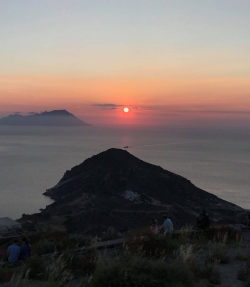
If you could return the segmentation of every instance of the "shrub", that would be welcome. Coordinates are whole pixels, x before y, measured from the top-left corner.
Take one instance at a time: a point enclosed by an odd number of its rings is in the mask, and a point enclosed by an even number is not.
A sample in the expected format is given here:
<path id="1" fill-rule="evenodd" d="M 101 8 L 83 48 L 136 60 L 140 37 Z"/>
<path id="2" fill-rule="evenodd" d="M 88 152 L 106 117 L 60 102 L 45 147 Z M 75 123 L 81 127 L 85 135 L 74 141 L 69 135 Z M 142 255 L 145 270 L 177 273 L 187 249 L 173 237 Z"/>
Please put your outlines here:
<path id="1" fill-rule="evenodd" d="M 34 286 L 39 287 L 61 287 L 61 285 L 59 284 L 54 283 L 56 282 L 40 282 L 38 283 Z"/>
<path id="2" fill-rule="evenodd" d="M 164 235 L 155 235 L 151 232 L 147 230 L 135 230 L 137 231 L 130 232 L 125 239 L 125 246 L 128 251 L 132 254 L 138 255 L 142 257 L 154 258 L 155 259 L 163 258 L 166 256 L 173 256 L 174 252 L 178 249 L 181 244 L 179 240 L 172 239 Z"/>
<path id="3" fill-rule="evenodd" d="M 104 241 L 115 239 L 119 238 L 117 237 L 122 237 L 118 235 L 120 233 L 113 227 L 109 227 L 108 231 L 101 236 L 101 240 Z"/>
<path id="4" fill-rule="evenodd" d="M 69 235 L 68 233 L 62 232 L 52 232 L 54 233 L 44 234 L 45 233 L 31 235 L 30 238 L 29 237 L 32 247 L 32 251 L 39 255 L 51 253 L 56 252 L 54 251 L 62 252 L 66 250 L 83 246 L 91 244 L 90 243 L 90 239 L 83 236 L 77 235 Z"/>
<path id="5" fill-rule="evenodd" d="M 222 247 L 221 248 L 217 247 L 216 249 L 208 254 L 206 258 L 206 264 L 211 263 L 217 263 L 217 262 L 221 264 L 225 264 L 230 262 L 230 259 L 228 253 L 226 249 Z"/>
<path id="6" fill-rule="evenodd" d="M 91 238 L 86 237 L 81 235 L 69 235 L 68 241 L 67 244 L 68 248 L 76 248 L 90 245 L 91 243 Z"/>
<path id="7" fill-rule="evenodd" d="M 201 268 L 197 266 L 193 266 L 196 268 L 192 268 L 192 270 L 196 278 L 202 279 L 206 279 L 210 282 L 209 283 L 216 285 L 220 285 L 221 281 L 221 276 L 217 269 L 216 271 L 216 267 L 215 263 L 211 264 L 207 264 L 205 268 Z"/>
<path id="8" fill-rule="evenodd" d="M 32 246 L 32 251 L 35 251 L 36 254 L 40 255 L 52 253 L 59 249 L 60 250 L 61 248 L 52 241 L 47 239 L 41 239 L 33 248 Z"/>
<path id="9" fill-rule="evenodd" d="M 247 260 L 247 257 L 238 252 L 237 253 L 235 256 L 235 260 L 243 261 Z"/>
<path id="10" fill-rule="evenodd" d="M 70 258 L 66 258 L 68 259 L 63 258 L 63 254 L 59 256 L 58 257 L 56 253 L 55 252 L 51 259 L 45 273 L 45 279 L 47 282 L 51 282 L 56 284 L 59 286 L 65 286 L 73 277 L 71 272 L 67 267 L 67 261 L 72 259 Z"/>
<path id="11" fill-rule="evenodd" d="M 243 281 L 247 281 L 249 277 L 249 274 L 245 268 L 241 268 L 238 273 L 237 278 L 238 280 Z"/>
<path id="12" fill-rule="evenodd" d="M 33 256 L 25 262 L 25 265 L 23 269 L 23 275 L 28 279 L 44 280 L 48 286 L 49 286 L 51 282 L 51 286 L 65 286 L 73 277 L 71 270 L 68 269 L 68 261 L 72 260 L 69 257 L 65 258 L 63 254 L 59 256 L 55 252 L 45 266 L 45 261 L 37 256 L 38 255 Z"/>
<path id="13" fill-rule="evenodd" d="M 31 257 L 25 262 L 25 264 L 23 269 L 23 273 L 28 275 L 26 276 L 31 279 L 43 279 L 45 275 L 46 268 L 44 260 L 40 258 L 36 255 L 35 255 Z"/>
<path id="14" fill-rule="evenodd" d="M 83 255 L 70 254 L 66 253 L 64 254 L 64 258 L 70 260 L 67 260 L 67 268 L 71 270 L 74 274 L 79 275 L 91 275 L 95 271 L 97 264 L 99 260 L 99 254 L 96 249 L 90 249 Z"/>
<path id="15" fill-rule="evenodd" d="M 248 259 L 245 263 L 243 268 L 240 269 L 238 273 L 237 278 L 239 280 L 244 281 L 250 284 L 250 260 Z"/>
<path id="16" fill-rule="evenodd" d="M 216 285 L 220 285 L 221 283 L 221 278 L 220 273 L 216 269 L 215 264 L 210 264 L 206 265 L 205 269 L 202 270 L 200 275 L 202 276 L 199 278 L 208 279 L 209 283 Z"/>
<path id="17" fill-rule="evenodd" d="M 173 264 L 167 264 L 161 261 L 151 260 L 139 258 L 133 258 L 128 261 L 119 262 L 115 264 L 97 269 L 93 276 L 91 285 L 94 287 L 116 287 L 118 286 L 123 287 L 127 286 L 132 287 L 162 287 L 166 286 L 170 287 L 183 286 L 190 287 L 194 286 L 193 281 L 192 273 L 187 267 L 182 264 L 175 263 Z"/>
<path id="18" fill-rule="evenodd" d="M 37 287 L 61 287 L 60 285 L 50 282 L 36 282 L 34 286 Z M 26 287 L 30 286 L 30 285 L 27 280 L 28 279 L 23 279 L 19 278 L 16 283 L 11 287 Z M 33 287 L 33 284 L 32 285 Z"/>
<path id="19" fill-rule="evenodd" d="M 13 275 L 14 275 L 14 271 L 15 272 L 13 269 L 7 268 L 0 268 L 0 284 L 3 283 L 5 283 L 11 280 Z"/>
<path id="20" fill-rule="evenodd" d="M 228 243 L 239 243 L 239 242 L 241 239 L 242 235 L 237 231 L 232 228 L 234 227 L 228 226 L 220 226 L 218 227 L 212 227 L 205 230 L 204 231 L 204 238 L 208 240 L 216 242 L 225 244 Z"/>
<path id="21" fill-rule="evenodd" d="M 215 269 L 212 269 L 212 272 L 210 274 L 209 279 L 208 277 L 209 283 L 216 285 L 220 285 L 221 283 L 221 277 L 219 271 Z"/>
<path id="22" fill-rule="evenodd" d="M 181 245 L 178 249 L 174 254 L 176 258 L 177 261 L 181 263 L 194 265 L 195 263 L 195 259 L 194 246 L 192 245 Z"/>

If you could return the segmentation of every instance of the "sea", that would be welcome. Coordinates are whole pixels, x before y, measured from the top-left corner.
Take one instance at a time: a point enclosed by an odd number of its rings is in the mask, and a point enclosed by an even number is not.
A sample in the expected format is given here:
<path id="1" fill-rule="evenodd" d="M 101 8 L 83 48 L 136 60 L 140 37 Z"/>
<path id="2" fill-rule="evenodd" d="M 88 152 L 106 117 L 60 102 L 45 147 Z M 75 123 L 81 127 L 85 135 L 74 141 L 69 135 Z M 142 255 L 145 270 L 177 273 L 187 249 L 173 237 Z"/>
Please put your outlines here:
<path id="1" fill-rule="evenodd" d="M 10 127 L 0 126 L 0 217 L 10 217 L 16 220 L 24 214 L 33 214 L 53 202 L 50 198 L 43 195 L 46 190 L 57 184 L 65 172 L 92 156 L 110 148 L 118 148 L 123 149 L 128 146 L 126 150 L 135 156 L 145 161 L 162 167 L 170 171 L 181 175 L 189 180 L 198 187 L 216 195 L 221 198 L 238 205 L 246 209 L 250 209 L 250 130 L 238 129 L 221 129 L 217 128 L 203 129 L 194 128 L 144 127 L 105 127 L 99 126 L 77 127 Z"/>

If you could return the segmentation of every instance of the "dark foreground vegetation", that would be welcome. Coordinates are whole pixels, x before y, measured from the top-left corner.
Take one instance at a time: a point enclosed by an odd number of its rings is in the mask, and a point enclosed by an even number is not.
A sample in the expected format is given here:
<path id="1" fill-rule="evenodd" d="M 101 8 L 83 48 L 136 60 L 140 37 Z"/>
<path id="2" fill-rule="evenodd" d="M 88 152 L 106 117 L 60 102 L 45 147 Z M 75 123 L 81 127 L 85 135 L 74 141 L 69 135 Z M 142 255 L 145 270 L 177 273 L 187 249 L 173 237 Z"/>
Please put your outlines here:
<path id="1" fill-rule="evenodd" d="M 12 286 L 20 287 L 30 286 L 32 281 L 32 286 L 48 287 L 52 286 L 59 287 L 69 286 L 84 287 L 140 287 L 147 287 L 210 286 L 223 284 L 219 270 L 222 265 L 229 266 L 232 260 L 242 265 L 234 279 L 243 281 L 243 286 L 250 286 L 250 256 L 242 248 L 242 235 L 230 227 L 224 226 L 211 228 L 204 232 L 197 232 L 189 228 L 185 228 L 175 233 L 172 238 L 162 235 L 155 235 L 146 230 L 137 230 L 131 231 L 124 236 L 124 243 L 117 248 L 106 248 L 99 250 L 94 247 L 97 239 L 70 235 L 64 232 L 56 232 L 48 234 L 30 234 L 29 238 L 32 246 L 32 256 L 26 261 L 19 264 L 12 264 L 5 263 L 0 269 L 0 284 L 13 280 Z M 1 242 L 0 255 L 4 259 L 7 247 L 11 242 Z M 205 285 L 198 285 L 205 281 Z"/>

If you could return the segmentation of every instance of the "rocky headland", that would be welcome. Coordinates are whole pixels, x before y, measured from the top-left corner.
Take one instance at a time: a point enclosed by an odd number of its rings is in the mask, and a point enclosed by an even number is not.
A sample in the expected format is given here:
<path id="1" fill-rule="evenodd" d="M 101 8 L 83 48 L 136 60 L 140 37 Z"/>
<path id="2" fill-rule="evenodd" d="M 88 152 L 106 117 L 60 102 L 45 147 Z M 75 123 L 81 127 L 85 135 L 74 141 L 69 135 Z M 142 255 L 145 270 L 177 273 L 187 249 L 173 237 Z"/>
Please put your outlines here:
<path id="1" fill-rule="evenodd" d="M 38 214 L 30 215 L 23 215 L 21 221 L 29 220 L 41 223 L 47 226 L 55 226 L 72 233 L 99 235 L 112 228 L 122 233 L 128 230 L 148 226 L 150 217 L 154 217 L 161 222 L 162 215 L 168 214 L 177 229 L 186 224 L 192 224 L 201 210 L 205 208 L 213 223 L 219 224 L 240 222 L 244 213 L 243 209 L 195 186 L 188 179 L 157 166 L 143 161 L 124 150 L 111 148 L 86 160 L 82 163 L 65 172 L 62 178 L 56 186 L 47 190 L 44 194 L 54 199 L 54 203 L 48 206 Z"/>

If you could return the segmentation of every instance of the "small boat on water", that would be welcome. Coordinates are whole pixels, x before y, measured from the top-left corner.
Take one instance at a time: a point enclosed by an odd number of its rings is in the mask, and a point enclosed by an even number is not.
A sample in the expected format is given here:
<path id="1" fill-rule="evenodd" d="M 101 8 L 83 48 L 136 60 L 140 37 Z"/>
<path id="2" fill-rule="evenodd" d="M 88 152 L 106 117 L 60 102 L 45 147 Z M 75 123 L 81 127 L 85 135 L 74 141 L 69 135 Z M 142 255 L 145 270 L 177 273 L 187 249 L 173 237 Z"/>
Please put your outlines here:
<path id="1" fill-rule="evenodd" d="M 124 146 L 124 148 L 130 148 L 128 146 Z"/>

